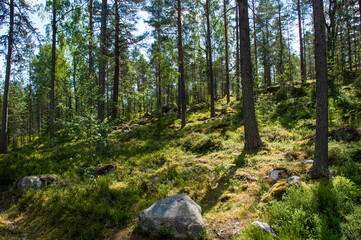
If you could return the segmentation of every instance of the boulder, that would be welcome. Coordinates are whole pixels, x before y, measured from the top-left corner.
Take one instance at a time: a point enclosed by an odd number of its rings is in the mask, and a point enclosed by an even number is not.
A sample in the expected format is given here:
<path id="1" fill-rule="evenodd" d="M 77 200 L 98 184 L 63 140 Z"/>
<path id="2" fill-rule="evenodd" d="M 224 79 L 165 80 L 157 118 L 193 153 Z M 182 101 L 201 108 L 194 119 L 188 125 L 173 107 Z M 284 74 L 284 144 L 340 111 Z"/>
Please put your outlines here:
<path id="1" fill-rule="evenodd" d="M 274 236 L 276 236 L 275 232 L 273 230 L 267 223 L 256 221 L 255 220 L 252 224 L 252 225 L 261 229 L 267 233 L 272 234 Z"/>
<path id="2" fill-rule="evenodd" d="M 43 182 L 41 180 L 39 176 L 26 176 L 18 182 L 17 187 L 18 187 L 20 191 L 24 191 L 28 189 L 38 189 L 42 187 L 43 186 Z"/>
<path id="3" fill-rule="evenodd" d="M 288 178 L 287 181 L 288 184 L 293 185 L 298 184 L 296 185 L 301 185 L 302 181 L 301 183 L 301 178 L 298 176 L 292 176 Z"/>
<path id="4" fill-rule="evenodd" d="M 184 194 L 178 194 L 158 201 L 140 213 L 139 218 L 140 227 L 145 231 L 149 233 L 156 234 L 162 231 L 166 230 L 176 239 L 199 239 L 205 228 L 205 224 L 201 214 L 201 208 L 189 197 Z"/>

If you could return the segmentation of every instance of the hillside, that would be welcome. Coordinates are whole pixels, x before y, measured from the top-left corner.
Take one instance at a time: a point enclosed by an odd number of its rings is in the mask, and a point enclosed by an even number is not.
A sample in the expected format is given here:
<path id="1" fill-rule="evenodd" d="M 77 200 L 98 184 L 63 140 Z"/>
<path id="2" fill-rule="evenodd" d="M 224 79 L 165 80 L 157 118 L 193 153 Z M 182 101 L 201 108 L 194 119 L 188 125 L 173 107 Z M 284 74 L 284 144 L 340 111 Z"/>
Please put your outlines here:
<path id="1" fill-rule="evenodd" d="M 90 119 L 79 119 L 78 124 L 64 125 L 63 131 L 57 133 L 56 146 L 50 148 L 46 136 L 39 136 L 31 144 L 1 156 L 0 161 L 1 196 L 0 209 L 0 239 L 145 239 L 149 237 L 140 231 L 137 225 L 138 214 L 157 200 L 179 193 L 185 193 L 201 206 L 204 220 L 207 226 L 204 239 L 292 239 L 332 239 L 360 239 L 361 199 L 361 147 L 360 134 L 361 90 L 359 80 L 340 88 L 337 97 L 330 97 L 329 122 L 330 126 L 329 157 L 331 175 L 329 179 L 313 180 L 308 177 L 307 172 L 311 165 L 302 160 L 312 160 L 314 152 L 315 120 L 315 103 L 314 82 L 310 82 L 304 91 L 301 87 L 287 88 L 277 87 L 257 90 L 256 109 L 260 132 L 264 147 L 255 153 L 243 153 L 243 118 L 240 102 L 233 98 L 229 105 L 224 98 L 216 102 L 216 117 L 211 120 L 208 106 L 200 104 L 188 110 L 186 128 L 180 129 L 180 119 L 171 110 L 163 114 L 150 113 L 127 122 L 107 123 L 100 125 L 91 125 Z M 54 183 L 40 189 L 20 193 L 16 188 L 16 183 L 25 176 L 33 176 L 53 173 L 58 177 Z M 269 222 L 278 237 L 268 235 L 250 225 L 255 220 Z M 288 176 L 300 176 L 303 183 L 290 186 L 286 183 Z M 283 170 L 277 181 L 269 177 L 273 170 Z M 270 190 L 278 182 L 281 189 Z"/>

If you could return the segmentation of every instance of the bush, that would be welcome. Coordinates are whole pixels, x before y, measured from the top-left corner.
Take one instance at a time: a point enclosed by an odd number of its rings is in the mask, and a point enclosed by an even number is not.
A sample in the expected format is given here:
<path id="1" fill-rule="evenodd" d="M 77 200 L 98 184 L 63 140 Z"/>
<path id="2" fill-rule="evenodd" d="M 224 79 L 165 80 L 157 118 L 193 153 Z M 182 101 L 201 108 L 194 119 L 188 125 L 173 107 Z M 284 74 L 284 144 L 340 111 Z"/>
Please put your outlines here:
<path id="1" fill-rule="evenodd" d="M 222 149 L 222 141 L 215 135 L 211 135 L 211 136 L 201 133 L 194 132 L 182 139 L 181 139 L 180 143 L 184 150 L 193 152 L 198 153 L 204 153 Z"/>
<path id="2" fill-rule="evenodd" d="M 292 239 L 349 239 L 347 234 L 352 234 L 351 231 L 356 227 L 359 220 L 358 216 L 359 212 L 354 211 L 357 201 L 360 196 L 360 192 L 352 181 L 344 177 L 337 177 L 326 183 L 316 183 L 308 187 L 291 187 L 284 196 L 282 201 L 272 201 L 267 208 L 267 217 L 268 221 L 277 233 L 281 236 L 293 236 Z"/>

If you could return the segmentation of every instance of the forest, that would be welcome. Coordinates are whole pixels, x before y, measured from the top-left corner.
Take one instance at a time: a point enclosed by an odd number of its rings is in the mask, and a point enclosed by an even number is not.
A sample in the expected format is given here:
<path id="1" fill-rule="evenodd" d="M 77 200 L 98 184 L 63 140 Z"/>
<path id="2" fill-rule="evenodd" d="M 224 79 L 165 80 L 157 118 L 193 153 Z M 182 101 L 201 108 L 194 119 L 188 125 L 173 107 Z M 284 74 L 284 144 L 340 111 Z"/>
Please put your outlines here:
<path id="1" fill-rule="evenodd" d="M 0 240 L 66 239 L 95 240 L 203 239 L 234 240 L 292 239 L 361 240 L 361 0 L 142 0 L 0 0 L 0 99 L 1 119 L 0 148 Z"/>

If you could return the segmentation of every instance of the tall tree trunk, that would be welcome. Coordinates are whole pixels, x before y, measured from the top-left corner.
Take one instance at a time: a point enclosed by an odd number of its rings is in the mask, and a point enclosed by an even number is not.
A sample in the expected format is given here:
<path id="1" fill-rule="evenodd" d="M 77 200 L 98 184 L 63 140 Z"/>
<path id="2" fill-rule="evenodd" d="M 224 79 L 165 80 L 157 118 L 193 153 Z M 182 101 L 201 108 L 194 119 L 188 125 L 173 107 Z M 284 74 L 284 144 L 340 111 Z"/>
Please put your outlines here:
<path id="1" fill-rule="evenodd" d="M 252 11 L 253 27 L 253 31 L 254 49 L 254 55 L 255 71 L 256 79 L 258 79 L 258 58 L 257 43 L 256 26 L 256 21 L 255 4 L 255 0 L 252 0 Z"/>
<path id="2" fill-rule="evenodd" d="M 215 95 L 215 89 L 213 89 L 217 86 L 214 86 L 213 68 L 212 57 L 212 50 L 211 39 L 210 30 L 211 32 L 210 25 L 210 21 L 209 17 L 210 13 L 209 6 L 209 0 L 206 0 L 206 8 L 207 28 L 207 36 L 208 64 L 208 70 L 209 82 L 210 86 L 209 88 L 210 92 L 211 110 L 211 118 L 215 117 L 214 101 Z"/>
<path id="3" fill-rule="evenodd" d="M 93 0 L 90 0 L 89 3 L 89 73 L 90 77 L 93 77 L 94 68 L 93 51 Z"/>
<path id="4" fill-rule="evenodd" d="M 298 16 L 299 34 L 300 54 L 300 62 L 301 74 L 301 78 L 302 84 L 305 84 L 306 82 L 306 72 L 304 60 L 304 54 L 303 43 L 302 26 L 301 13 L 300 0 L 297 0 L 297 8 Z"/>
<path id="5" fill-rule="evenodd" d="M 243 104 L 244 120 L 245 142 L 245 151 L 254 151 L 263 145 L 259 135 L 257 122 L 255 112 L 254 100 L 253 85 L 252 67 L 250 49 L 249 23 L 248 12 L 248 4 L 247 0 L 238 0 L 240 8 L 240 37 L 241 43 L 240 47 L 241 57 L 241 70 L 242 86 Z"/>
<path id="6" fill-rule="evenodd" d="M 352 59 L 352 54 L 351 37 L 351 32 L 350 34 L 351 26 L 350 22 L 349 7 L 349 3 L 348 1 L 344 1 L 344 3 L 346 11 L 346 17 L 347 35 L 347 40 L 348 52 L 348 56 L 349 70 L 352 71 L 352 64 L 353 66 Z"/>
<path id="7" fill-rule="evenodd" d="M 230 88 L 229 69 L 229 65 L 228 48 L 229 50 L 228 43 L 228 28 L 227 17 L 226 0 L 223 0 L 224 10 L 224 18 L 225 36 L 225 54 L 226 72 L 226 80 L 225 89 L 225 93 L 227 96 L 227 103 L 231 102 L 230 101 Z"/>
<path id="8" fill-rule="evenodd" d="M 179 104 L 181 107 L 181 127 L 183 128 L 186 124 L 185 116 L 186 108 L 186 100 L 185 87 L 184 66 L 183 42 L 182 35 L 182 19 L 181 14 L 182 16 L 181 4 L 181 0 L 177 0 L 178 20 L 178 60 L 180 76 L 179 79 L 179 87 L 178 91 L 179 99 Z"/>
<path id="9" fill-rule="evenodd" d="M 1 138 L 0 149 L 0 153 L 6 153 L 7 151 L 7 143 L 8 115 L 8 105 L 9 89 L 11 70 L 12 55 L 12 51 L 14 39 L 13 40 L 14 26 L 14 0 L 10 0 L 10 22 L 9 26 L 8 43 L 8 47 L 7 62 L 6 69 L 5 82 L 4 91 L 3 102 L 2 123 Z"/>
<path id="10" fill-rule="evenodd" d="M 118 105 L 119 85 L 119 77 L 120 57 L 119 40 L 119 36 L 120 26 L 119 21 L 120 21 L 118 4 L 118 0 L 115 0 L 115 19 L 116 23 L 115 28 L 115 65 L 114 78 L 113 93 L 112 114 L 112 120 L 115 120 L 118 116 Z"/>
<path id="11" fill-rule="evenodd" d="M 283 82 L 283 40 L 282 30 L 281 9 L 281 2 L 282 1 L 278 0 L 278 18 L 279 36 L 279 42 L 280 46 L 279 57 L 279 74 L 281 77 L 281 82 Z"/>
<path id="12" fill-rule="evenodd" d="M 32 141 L 32 127 L 33 129 L 32 122 L 32 104 L 32 78 L 31 63 L 31 59 L 29 59 L 29 129 L 28 133 L 29 139 L 29 143 L 33 142 Z"/>
<path id="13" fill-rule="evenodd" d="M 73 59 L 73 83 L 74 93 L 75 107 L 75 111 L 77 114 L 79 110 L 78 107 L 78 96 L 76 80 L 77 63 L 75 54 L 74 52 Z"/>
<path id="14" fill-rule="evenodd" d="M 240 63 L 239 46 L 240 41 L 239 36 L 239 19 L 238 21 L 239 14 L 239 10 L 238 1 L 236 1 L 236 97 L 238 101 L 240 98 Z"/>
<path id="15" fill-rule="evenodd" d="M 105 115 L 105 100 L 104 102 L 105 94 L 105 80 L 106 76 L 105 72 L 106 68 L 106 26 L 107 8 L 107 0 L 102 0 L 101 22 L 100 44 L 99 68 L 99 82 L 98 103 L 98 118 L 100 121 L 104 121 Z"/>
<path id="16" fill-rule="evenodd" d="M 316 81 L 316 129 L 315 152 L 315 156 L 314 161 L 309 173 L 313 178 L 317 178 L 324 177 L 329 175 L 328 164 L 328 91 L 327 68 L 326 40 L 325 33 L 325 22 L 323 6 L 323 0 L 314 0 L 313 3 L 314 28 L 315 32 L 315 47 Z"/>
<path id="17" fill-rule="evenodd" d="M 50 130 L 50 145 L 53 146 L 55 145 L 55 74 L 56 68 L 55 70 L 56 64 L 56 42 L 57 26 L 57 22 L 56 18 L 57 16 L 56 1 L 53 1 L 52 8 L 53 13 L 52 26 L 52 59 L 51 80 L 50 101 L 50 126 L 49 124 Z"/>

